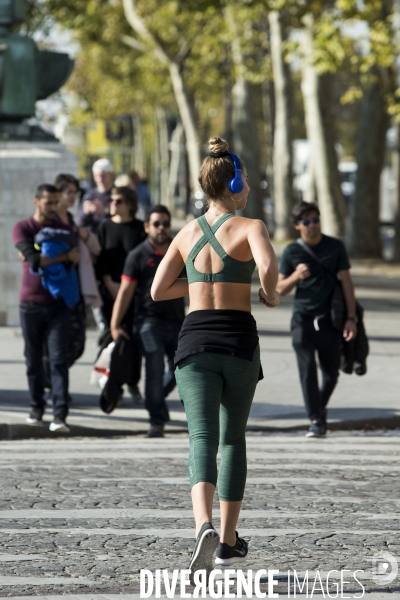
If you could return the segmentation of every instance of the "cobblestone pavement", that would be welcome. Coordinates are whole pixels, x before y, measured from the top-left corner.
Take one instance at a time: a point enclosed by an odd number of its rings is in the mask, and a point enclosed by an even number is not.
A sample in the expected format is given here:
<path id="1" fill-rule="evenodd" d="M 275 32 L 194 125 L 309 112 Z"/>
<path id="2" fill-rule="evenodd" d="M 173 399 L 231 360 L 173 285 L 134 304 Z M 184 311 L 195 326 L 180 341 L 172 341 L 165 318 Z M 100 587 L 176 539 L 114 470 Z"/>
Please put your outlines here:
<path id="1" fill-rule="evenodd" d="M 162 440 L 149 440 L 142 438 L 43 440 L 0 443 L 0 476 L 2 491 L 0 505 L 0 596 L 38 596 L 52 598 L 66 594 L 70 598 L 102 598 L 116 600 L 116 593 L 121 598 L 139 598 L 139 569 L 186 569 L 193 546 L 193 522 L 187 476 L 188 436 L 179 434 Z M 363 570 L 359 578 L 371 598 L 400 598 L 400 574 L 389 585 L 381 585 L 371 579 L 371 558 L 384 550 L 400 561 L 400 430 L 389 432 L 357 433 L 334 433 L 325 440 L 307 440 L 299 433 L 248 435 L 248 482 L 238 531 L 251 543 L 248 561 L 239 566 L 244 570 L 279 569 L 277 592 L 287 597 L 288 569 L 304 576 L 306 570 L 313 584 L 318 569 L 323 581 L 328 571 L 349 569 L 343 597 L 360 597 L 361 588 L 351 576 L 356 569 Z M 215 526 L 219 525 L 219 511 L 215 504 Z"/>

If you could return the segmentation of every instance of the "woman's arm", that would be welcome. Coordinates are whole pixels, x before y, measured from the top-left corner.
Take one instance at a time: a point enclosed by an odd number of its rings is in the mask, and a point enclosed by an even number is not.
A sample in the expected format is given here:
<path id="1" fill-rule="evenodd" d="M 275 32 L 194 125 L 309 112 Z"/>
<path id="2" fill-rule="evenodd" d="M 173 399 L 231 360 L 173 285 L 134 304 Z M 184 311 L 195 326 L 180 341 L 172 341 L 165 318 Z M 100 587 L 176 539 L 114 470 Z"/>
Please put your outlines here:
<path id="1" fill-rule="evenodd" d="M 86 228 L 79 228 L 79 234 L 82 240 L 85 242 L 92 257 L 93 258 L 99 255 L 101 251 L 101 246 L 98 239 L 97 235 L 92 232 Z"/>
<path id="2" fill-rule="evenodd" d="M 156 272 L 151 289 L 151 295 L 154 301 L 168 300 L 180 298 L 189 294 L 189 287 L 187 279 L 182 278 L 178 280 L 178 277 L 184 267 L 184 263 L 175 239 L 174 239 L 169 247 L 168 251 L 162 260 Z"/>
<path id="3" fill-rule="evenodd" d="M 269 239 L 268 231 L 264 223 L 259 220 L 254 220 L 249 228 L 248 242 L 254 259 L 258 268 L 259 275 L 262 288 L 259 292 L 260 301 L 270 307 L 279 306 L 279 294 L 276 289 L 278 277 L 278 265 L 275 253 Z"/>
<path id="4" fill-rule="evenodd" d="M 105 286 L 111 295 L 114 300 L 116 299 L 120 286 L 120 283 L 118 283 L 112 280 L 111 276 L 108 274 L 103 274 L 102 276 L 103 282 Z"/>

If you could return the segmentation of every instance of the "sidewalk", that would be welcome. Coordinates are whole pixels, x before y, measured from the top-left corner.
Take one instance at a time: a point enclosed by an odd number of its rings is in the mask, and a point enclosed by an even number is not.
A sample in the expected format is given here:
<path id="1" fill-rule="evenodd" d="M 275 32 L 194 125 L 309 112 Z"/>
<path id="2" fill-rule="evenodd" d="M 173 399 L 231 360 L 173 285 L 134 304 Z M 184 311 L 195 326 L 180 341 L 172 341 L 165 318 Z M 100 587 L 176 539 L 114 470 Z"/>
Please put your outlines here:
<path id="1" fill-rule="evenodd" d="M 329 406 L 329 421 L 331 430 L 386 427 L 391 428 L 400 427 L 400 362 L 400 275 L 396 269 L 360 264 L 353 269 L 358 299 L 365 308 L 366 329 L 370 340 L 370 352 L 367 375 L 363 377 L 342 374 Z M 292 296 L 283 298 L 280 307 L 270 311 L 257 302 L 257 286 L 253 285 L 253 313 L 258 325 L 265 379 L 258 385 L 248 425 L 249 430 L 303 430 L 308 428 L 298 378 L 297 369 L 289 332 Z M 134 407 L 127 393 L 122 406 L 109 415 L 103 414 L 98 405 L 99 390 L 89 385 L 89 376 L 96 353 L 96 332 L 89 330 L 85 354 L 70 371 L 70 390 L 73 400 L 68 421 L 72 427 L 71 436 L 105 436 L 135 434 L 144 434 L 148 428 L 148 414 L 143 408 Z M 29 403 L 23 353 L 23 342 L 19 328 L 0 328 L 0 439 L 54 437 L 46 427 L 33 427 L 25 424 Z M 168 399 L 171 420 L 166 429 L 169 433 L 186 431 L 185 415 L 175 389 Z M 50 422 L 51 413 L 50 407 L 45 416 L 46 425 Z"/>

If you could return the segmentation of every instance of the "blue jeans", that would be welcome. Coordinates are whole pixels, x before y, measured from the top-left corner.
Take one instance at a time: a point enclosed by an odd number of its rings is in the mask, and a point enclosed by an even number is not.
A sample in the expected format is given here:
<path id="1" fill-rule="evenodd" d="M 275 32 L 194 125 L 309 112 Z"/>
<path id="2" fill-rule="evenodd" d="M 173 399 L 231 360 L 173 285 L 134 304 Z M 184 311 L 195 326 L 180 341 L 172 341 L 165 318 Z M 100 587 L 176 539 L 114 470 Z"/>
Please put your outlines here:
<path id="1" fill-rule="evenodd" d="M 25 345 L 25 353 L 28 383 L 31 399 L 30 405 L 33 410 L 43 413 L 45 408 L 44 389 L 43 348 L 47 346 L 49 358 L 51 384 L 54 409 L 54 416 L 65 419 L 68 413 L 68 365 L 67 360 L 69 336 L 69 310 L 63 302 L 50 304 L 20 303 L 20 319 Z"/>
<path id="2" fill-rule="evenodd" d="M 145 373 L 146 373 L 145 382 L 146 410 L 148 410 L 151 424 L 164 424 L 168 419 L 168 414 L 166 410 L 165 398 L 172 390 L 176 384 L 174 375 L 170 375 L 168 383 L 164 386 L 163 380 L 165 368 L 164 365 L 164 358 L 166 355 L 168 361 L 169 369 L 173 374 L 173 360 L 178 342 L 178 338 L 181 327 L 181 323 L 163 321 L 158 319 L 146 319 L 137 323 L 137 330 L 139 337 L 142 350 L 146 360 Z"/>

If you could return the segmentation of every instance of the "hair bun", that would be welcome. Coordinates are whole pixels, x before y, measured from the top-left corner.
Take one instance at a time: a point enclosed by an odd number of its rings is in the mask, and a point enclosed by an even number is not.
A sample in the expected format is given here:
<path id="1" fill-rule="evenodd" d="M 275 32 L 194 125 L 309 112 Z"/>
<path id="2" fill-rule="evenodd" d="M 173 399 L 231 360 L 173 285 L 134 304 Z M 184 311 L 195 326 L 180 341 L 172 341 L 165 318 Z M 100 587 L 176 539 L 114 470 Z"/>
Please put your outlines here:
<path id="1" fill-rule="evenodd" d="M 218 153 L 227 152 L 229 148 L 229 145 L 226 140 L 223 139 L 219 137 L 212 137 L 214 138 L 210 138 L 208 143 L 209 145 L 209 151 L 214 153 Z"/>

